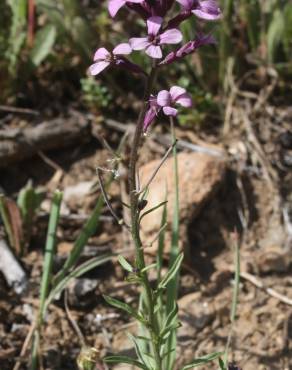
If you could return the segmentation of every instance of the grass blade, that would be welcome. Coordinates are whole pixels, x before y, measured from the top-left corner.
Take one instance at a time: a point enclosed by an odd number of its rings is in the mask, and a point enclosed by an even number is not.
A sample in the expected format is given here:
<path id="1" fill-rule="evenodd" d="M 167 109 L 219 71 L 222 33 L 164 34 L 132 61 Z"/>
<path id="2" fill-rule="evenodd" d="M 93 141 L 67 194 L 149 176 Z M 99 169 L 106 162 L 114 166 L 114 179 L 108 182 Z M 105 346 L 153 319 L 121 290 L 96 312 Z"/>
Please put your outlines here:
<path id="1" fill-rule="evenodd" d="M 45 311 L 45 301 L 48 295 L 49 287 L 51 276 L 53 262 L 53 258 L 55 253 L 56 233 L 59 219 L 60 210 L 62 198 L 62 192 L 56 191 L 53 197 L 48 229 L 45 249 L 44 264 L 40 292 L 40 326 L 42 323 Z"/>
<path id="2" fill-rule="evenodd" d="M 175 196 L 174 212 L 172 226 L 172 237 L 170 255 L 169 269 L 171 270 L 175 262 L 179 262 L 179 266 L 181 264 L 183 255 L 178 260 L 179 254 L 179 181 L 178 170 L 177 149 L 175 145 L 173 148 L 174 172 Z M 177 268 L 173 277 L 167 288 L 167 298 L 166 303 L 167 315 L 171 312 L 173 308 L 173 302 L 176 302 L 177 298 L 178 290 L 179 272 L 179 268 Z M 176 348 L 176 330 L 173 330 L 168 340 L 167 345 L 166 351 L 169 351 L 169 354 L 166 358 L 166 369 L 172 370 L 174 363 L 176 354 L 175 351 L 171 353 L 172 348 Z M 176 138 L 174 124 L 172 116 L 170 119 L 171 127 L 172 141 L 175 142 Z"/>
<path id="3" fill-rule="evenodd" d="M 144 370 L 148 370 L 146 366 L 140 362 L 131 358 L 131 357 L 119 355 L 115 355 L 113 356 L 108 356 L 103 359 L 104 362 L 111 364 L 122 363 L 129 364 L 135 366 Z"/>
<path id="4" fill-rule="evenodd" d="M 98 226 L 101 213 L 104 203 L 103 196 L 100 196 L 94 209 L 90 217 L 84 226 L 79 236 L 75 242 L 72 250 L 69 256 L 64 265 L 60 271 L 55 277 L 53 282 L 54 286 L 58 285 L 60 281 L 64 278 L 70 269 L 75 266 L 88 240 L 95 232 Z"/>
<path id="5" fill-rule="evenodd" d="M 175 260 L 168 271 L 165 275 L 160 282 L 158 286 L 158 290 L 162 289 L 168 286 L 173 285 L 172 283 L 175 283 L 177 279 L 179 270 L 184 257 L 184 253 L 180 253 L 176 258 Z M 174 293 L 171 289 L 171 293 L 174 295 L 175 291 Z M 173 302 L 176 300 L 173 300 L 172 303 L 173 306 Z M 173 289 L 173 286 L 170 288 Z"/>
<path id="6" fill-rule="evenodd" d="M 195 368 L 205 364 L 218 358 L 224 353 L 220 352 L 215 352 L 213 353 L 196 359 L 189 364 L 183 367 L 181 370 L 187 370 Z"/>
<path id="7" fill-rule="evenodd" d="M 126 312 L 137 320 L 143 324 L 146 324 L 144 318 L 133 308 L 127 304 L 109 296 L 105 295 L 103 295 L 103 296 L 107 303 L 114 307 L 115 307 L 122 310 Z"/>
<path id="8" fill-rule="evenodd" d="M 112 259 L 113 255 L 114 254 L 107 254 L 105 255 L 99 256 L 91 259 L 85 262 L 79 266 L 69 274 L 60 281 L 59 282 L 51 291 L 46 302 L 46 308 L 50 304 L 55 297 L 60 294 L 71 280 L 71 279 L 76 278 L 82 275 L 96 267 L 108 262 Z"/>
<path id="9" fill-rule="evenodd" d="M 118 257 L 118 261 L 123 268 L 127 271 L 131 273 L 132 271 L 133 273 L 133 267 L 131 265 L 123 256 L 119 255 Z"/>
<path id="10" fill-rule="evenodd" d="M 236 313 L 238 302 L 240 279 L 240 258 L 239 243 L 238 236 L 239 235 L 235 234 L 235 239 L 236 239 L 234 244 L 235 254 L 235 264 L 234 283 L 233 294 L 231 312 L 230 317 L 231 325 L 228 337 L 224 354 L 224 362 L 225 366 L 227 366 L 228 354 L 229 349 L 233 332 L 234 325 L 236 317 Z"/>
<path id="11" fill-rule="evenodd" d="M 32 357 L 31 370 L 36 370 L 38 366 L 38 355 L 40 332 L 43 322 L 46 310 L 46 299 L 48 294 L 51 276 L 53 262 L 53 258 L 55 253 L 56 234 L 59 218 L 62 199 L 62 192 L 56 191 L 53 196 L 48 228 L 45 248 L 44 263 L 41 283 L 40 292 L 40 304 L 37 321 L 36 329 L 34 333 L 34 338 L 32 346 Z"/>

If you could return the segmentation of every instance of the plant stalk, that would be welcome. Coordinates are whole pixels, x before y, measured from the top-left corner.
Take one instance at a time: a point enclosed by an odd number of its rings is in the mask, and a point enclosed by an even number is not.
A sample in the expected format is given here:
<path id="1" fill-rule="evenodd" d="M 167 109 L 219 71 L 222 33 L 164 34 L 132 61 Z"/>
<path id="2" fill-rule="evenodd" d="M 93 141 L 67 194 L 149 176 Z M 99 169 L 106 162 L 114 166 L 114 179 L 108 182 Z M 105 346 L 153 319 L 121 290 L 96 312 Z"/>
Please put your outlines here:
<path id="1" fill-rule="evenodd" d="M 131 232 L 135 247 L 136 257 L 136 266 L 142 280 L 145 293 L 145 301 L 148 312 L 149 328 L 156 366 L 156 370 L 162 370 L 161 364 L 162 362 L 160 354 L 160 349 L 158 337 L 159 333 L 159 329 L 154 312 L 154 307 L 153 294 L 146 271 L 140 272 L 145 266 L 145 262 L 143 248 L 140 236 L 140 230 L 139 219 L 140 213 L 138 205 L 139 199 L 139 195 L 136 182 L 136 169 L 138 158 L 138 153 L 141 142 L 141 138 L 143 133 L 143 129 L 144 119 L 148 104 L 149 97 L 157 75 L 157 66 L 154 64 L 146 83 L 143 99 L 143 105 L 140 112 L 132 144 L 129 167 L 129 184 L 130 198 L 131 220 Z"/>

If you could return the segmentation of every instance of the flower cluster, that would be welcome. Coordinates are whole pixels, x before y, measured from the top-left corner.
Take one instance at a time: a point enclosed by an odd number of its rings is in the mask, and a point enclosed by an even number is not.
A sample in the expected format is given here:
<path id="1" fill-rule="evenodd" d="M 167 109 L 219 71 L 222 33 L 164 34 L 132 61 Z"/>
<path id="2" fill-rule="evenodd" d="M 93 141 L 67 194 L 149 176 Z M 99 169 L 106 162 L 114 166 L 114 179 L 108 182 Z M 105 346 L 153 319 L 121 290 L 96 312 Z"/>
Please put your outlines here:
<path id="1" fill-rule="evenodd" d="M 192 106 L 192 100 L 190 96 L 183 87 L 176 86 L 172 86 L 169 91 L 165 90 L 160 91 L 156 96 L 151 95 L 149 102 L 149 108 L 145 115 L 144 124 L 144 131 L 146 131 L 149 126 L 153 121 L 156 115 L 162 110 L 165 115 L 170 116 L 176 116 L 178 111 L 173 105 L 177 104 L 183 107 L 187 107 L 188 108 Z"/>
<path id="2" fill-rule="evenodd" d="M 221 13 L 217 0 L 108 0 L 108 9 L 111 16 L 114 18 L 122 7 L 126 7 L 130 10 L 135 12 L 144 19 L 147 31 L 147 35 L 143 37 L 132 37 L 127 42 L 119 44 L 111 52 L 104 48 L 99 48 L 94 55 L 94 62 L 89 68 L 91 75 L 97 75 L 107 68 L 112 67 L 124 68 L 135 73 L 147 75 L 142 68 L 125 57 L 135 51 L 144 50 L 147 55 L 157 61 L 156 64 L 157 68 L 170 64 L 194 52 L 203 45 L 215 43 L 214 38 L 210 35 L 206 35 L 198 34 L 195 39 L 189 41 L 175 50 L 166 55 L 163 55 L 164 45 L 170 45 L 179 44 L 184 37 L 179 29 L 180 24 L 185 20 L 194 15 L 200 19 L 206 21 L 213 21 L 217 20 L 221 17 Z M 169 91 L 165 90 L 160 91 L 156 96 L 151 95 L 149 99 L 149 108 L 146 112 L 144 122 L 144 130 L 146 130 L 153 121 L 156 115 L 161 111 L 166 115 L 177 116 L 177 109 L 173 107 L 176 103 L 184 107 L 191 107 L 191 98 L 183 88 L 174 85 Z M 172 18 L 166 21 L 168 13 L 174 6 L 176 2 L 180 4 L 180 12 Z"/>

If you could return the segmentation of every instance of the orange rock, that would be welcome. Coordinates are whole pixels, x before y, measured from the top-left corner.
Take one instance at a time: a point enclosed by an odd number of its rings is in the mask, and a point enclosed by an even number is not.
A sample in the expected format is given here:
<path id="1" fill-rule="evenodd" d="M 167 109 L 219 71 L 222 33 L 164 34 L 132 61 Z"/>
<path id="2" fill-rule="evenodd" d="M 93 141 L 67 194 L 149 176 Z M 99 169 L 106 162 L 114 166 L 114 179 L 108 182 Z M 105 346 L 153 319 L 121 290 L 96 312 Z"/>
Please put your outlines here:
<path id="1" fill-rule="evenodd" d="M 187 224 L 197 216 L 205 204 L 214 194 L 224 177 L 226 166 L 224 159 L 224 155 L 221 155 L 223 159 L 203 153 L 182 153 L 178 154 L 179 190 L 180 223 L 182 227 L 182 233 Z M 147 199 L 148 202 L 146 211 L 164 201 L 167 193 L 167 220 L 170 228 L 171 226 L 174 210 L 175 189 L 174 180 L 174 169 L 173 158 L 168 158 L 154 179 L 150 186 L 150 190 Z M 142 232 L 147 239 L 146 244 L 160 228 L 163 206 L 143 218 L 142 225 Z M 155 160 L 143 166 L 140 172 L 143 177 L 142 184 L 147 182 L 159 164 L 160 160 Z"/>

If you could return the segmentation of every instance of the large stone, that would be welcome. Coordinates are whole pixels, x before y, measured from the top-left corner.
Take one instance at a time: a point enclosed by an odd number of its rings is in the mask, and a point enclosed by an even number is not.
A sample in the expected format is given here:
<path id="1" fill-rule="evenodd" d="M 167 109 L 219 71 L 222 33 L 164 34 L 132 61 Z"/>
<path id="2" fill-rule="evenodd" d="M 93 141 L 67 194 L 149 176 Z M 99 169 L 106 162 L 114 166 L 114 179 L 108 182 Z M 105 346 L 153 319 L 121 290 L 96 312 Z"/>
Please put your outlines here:
<path id="1" fill-rule="evenodd" d="M 194 153 L 182 153 L 178 154 L 179 201 L 179 207 L 181 231 L 183 241 L 185 234 L 185 227 L 198 215 L 202 208 L 214 194 L 224 177 L 226 166 L 223 152 L 221 157 L 217 157 L 202 153 L 192 152 Z M 168 201 L 167 206 L 167 222 L 170 227 L 174 213 L 175 191 L 174 166 L 173 158 L 168 158 L 150 185 L 150 190 L 147 199 L 148 202 L 146 211 L 164 201 L 166 196 Z M 155 234 L 160 229 L 163 207 L 161 207 L 143 218 L 142 225 L 142 233 L 148 243 Z M 145 165 L 140 169 L 143 176 L 143 183 L 147 182 L 159 164 L 160 160 L 155 160 Z"/>

